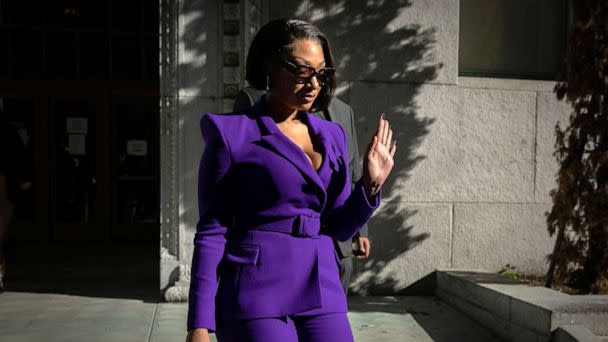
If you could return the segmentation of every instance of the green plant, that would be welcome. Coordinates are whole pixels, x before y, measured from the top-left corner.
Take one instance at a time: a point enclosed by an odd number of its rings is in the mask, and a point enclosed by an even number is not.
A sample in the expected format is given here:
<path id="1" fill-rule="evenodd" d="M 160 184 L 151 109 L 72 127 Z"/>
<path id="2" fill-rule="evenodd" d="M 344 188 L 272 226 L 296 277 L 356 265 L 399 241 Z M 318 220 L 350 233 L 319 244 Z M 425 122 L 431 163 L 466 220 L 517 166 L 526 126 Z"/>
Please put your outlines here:
<path id="1" fill-rule="evenodd" d="M 502 266 L 500 272 L 499 270 L 499 274 L 501 274 L 510 278 L 515 279 L 521 279 L 522 275 L 517 271 L 515 266 L 508 264 L 504 265 L 506 266 Z"/>

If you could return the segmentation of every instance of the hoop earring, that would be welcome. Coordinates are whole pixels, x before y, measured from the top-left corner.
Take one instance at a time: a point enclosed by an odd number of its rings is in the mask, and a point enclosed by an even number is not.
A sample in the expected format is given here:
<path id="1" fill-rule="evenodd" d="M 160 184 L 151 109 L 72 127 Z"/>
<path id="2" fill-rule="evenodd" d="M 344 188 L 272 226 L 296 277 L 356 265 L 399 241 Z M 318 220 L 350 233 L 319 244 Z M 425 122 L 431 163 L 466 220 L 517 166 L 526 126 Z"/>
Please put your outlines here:
<path id="1" fill-rule="evenodd" d="M 268 74 L 266 77 L 266 90 L 269 90 L 270 88 L 270 84 L 269 86 L 270 80 Z"/>

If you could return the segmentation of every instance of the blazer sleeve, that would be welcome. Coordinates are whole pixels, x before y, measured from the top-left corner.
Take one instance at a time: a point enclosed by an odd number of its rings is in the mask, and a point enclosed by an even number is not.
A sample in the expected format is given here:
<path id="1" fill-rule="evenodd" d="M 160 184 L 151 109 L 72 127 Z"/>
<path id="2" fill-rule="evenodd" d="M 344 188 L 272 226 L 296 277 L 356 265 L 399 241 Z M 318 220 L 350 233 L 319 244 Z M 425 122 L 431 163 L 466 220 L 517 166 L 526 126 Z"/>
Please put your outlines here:
<path id="1" fill-rule="evenodd" d="M 351 139 L 349 141 L 349 165 L 351 172 L 351 191 L 355 189 L 356 181 L 360 179 L 362 174 L 362 164 L 359 152 L 358 142 L 352 107 L 349 106 L 349 112 L 350 126 L 351 130 L 350 135 Z M 365 223 L 355 235 L 354 237 L 360 236 L 364 237 L 368 237 L 368 232 L 367 223 Z"/>
<path id="2" fill-rule="evenodd" d="M 371 217 L 373 213 L 379 206 L 382 194 L 382 186 L 376 195 L 371 200 L 366 196 L 361 177 L 357 180 L 351 190 L 351 180 L 350 172 L 347 161 L 344 166 L 345 170 L 342 175 L 344 181 L 340 191 L 330 208 L 324 208 L 322 218 L 329 230 L 328 234 L 338 241 L 346 241 L 352 238 Z M 347 140 L 347 136 L 342 125 L 335 123 L 340 129 L 343 141 L 339 148 L 344 160 L 348 160 Z"/>
<path id="3" fill-rule="evenodd" d="M 215 297 L 218 285 L 218 268 L 223 256 L 226 243 L 226 234 L 231 217 L 229 201 L 230 193 L 228 186 L 227 175 L 232 162 L 229 146 L 211 114 L 205 114 L 200 121 L 201 130 L 205 143 L 205 147 L 200 161 L 198 177 L 198 205 L 199 217 L 194 238 L 194 246 L 192 260 L 187 323 L 187 329 L 206 328 L 211 332 L 215 332 Z"/>

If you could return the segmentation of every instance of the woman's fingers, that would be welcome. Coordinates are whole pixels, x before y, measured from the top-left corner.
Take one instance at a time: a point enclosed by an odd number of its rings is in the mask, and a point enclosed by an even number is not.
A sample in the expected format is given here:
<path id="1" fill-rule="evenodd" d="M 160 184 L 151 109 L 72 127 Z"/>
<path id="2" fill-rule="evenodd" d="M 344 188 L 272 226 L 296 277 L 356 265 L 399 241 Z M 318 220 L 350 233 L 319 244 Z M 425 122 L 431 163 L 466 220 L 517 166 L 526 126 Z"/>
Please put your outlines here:
<path id="1" fill-rule="evenodd" d="M 382 137 L 382 132 L 384 113 L 381 113 L 380 117 L 378 121 L 378 125 L 376 133 L 376 135 L 380 138 Z M 382 139 L 378 139 L 380 140 Z"/>
<path id="2" fill-rule="evenodd" d="M 386 127 L 387 125 L 386 126 L 387 121 L 385 119 L 385 114 L 383 113 L 381 114 L 380 123 L 380 129 L 378 133 L 378 143 L 380 144 L 384 144 L 384 139 Z"/>
<path id="3" fill-rule="evenodd" d="M 365 252 L 365 256 L 366 258 L 369 257 L 370 253 L 370 243 L 368 239 L 361 239 L 361 244 L 364 248 L 363 251 Z"/>
<path id="4" fill-rule="evenodd" d="M 382 144 L 386 146 L 388 146 L 388 142 L 389 142 L 387 139 L 390 127 L 388 120 L 385 117 L 385 115 L 383 115 L 384 127 L 382 134 Z"/>
<path id="5" fill-rule="evenodd" d="M 386 114 L 382 113 L 379 120 L 377 134 L 379 139 L 379 143 L 380 143 L 388 148 L 390 147 L 390 144 L 392 140 L 392 130 L 391 130 L 389 121 L 386 118 Z"/>
<path id="6" fill-rule="evenodd" d="M 396 139 L 393 143 L 393 132 L 391 128 L 390 129 L 390 124 L 386 117 L 385 113 L 381 113 L 378 123 L 378 127 L 375 135 L 370 145 L 370 156 L 373 157 L 375 156 L 375 150 L 378 144 L 384 145 L 389 151 L 393 156 L 395 152 L 395 147 Z"/>
<path id="7" fill-rule="evenodd" d="M 376 148 L 378 141 L 378 137 L 379 136 L 375 135 L 372 140 L 369 152 L 369 156 L 370 158 L 374 158 L 375 156 Z"/>
<path id="8" fill-rule="evenodd" d="M 381 114 L 378 121 L 378 126 L 375 135 L 377 137 L 378 143 L 383 143 L 383 132 L 385 124 L 384 115 L 386 114 L 382 113 Z"/>

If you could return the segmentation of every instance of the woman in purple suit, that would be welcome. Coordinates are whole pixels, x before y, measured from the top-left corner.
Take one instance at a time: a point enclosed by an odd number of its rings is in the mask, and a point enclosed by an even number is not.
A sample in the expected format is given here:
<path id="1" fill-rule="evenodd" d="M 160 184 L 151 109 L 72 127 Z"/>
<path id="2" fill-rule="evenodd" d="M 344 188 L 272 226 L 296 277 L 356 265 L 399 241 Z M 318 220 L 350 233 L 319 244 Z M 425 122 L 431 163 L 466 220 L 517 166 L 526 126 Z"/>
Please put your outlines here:
<path id="1" fill-rule="evenodd" d="M 310 114 L 311 108 L 319 109 L 327 106 L 335 90 L 334 66 L 328 40 L 314 25 L 298 20 L 275 20 L 263 26 L 254 39 L 247 60 L 246 78 L 253 87 L 266 90 L 266 94 L 247 111 L 224 114 L 207 113 L 199 120 L 205 145 L 199 168 L 199 216 L 194 241 L 187 327 L 189 341 L 209 341 L 209 333 L 215 332 L 218 341 L 267 341 L 271 342 L 314 341 L 351 342 L 353 338 L 347 315 L 347 302 L 339 277 L 339 261 L 332 240 L 348 241 L 370 218 L 380 203 L 383 185 L 393 168 L 396 147 L 388 121 L 381 114 L 378 127 L 364 155 L 363 174 L 352 191 L 348 167 L 347 136 L 340 124 L 318 118 Z"/>

